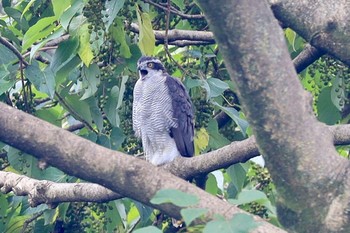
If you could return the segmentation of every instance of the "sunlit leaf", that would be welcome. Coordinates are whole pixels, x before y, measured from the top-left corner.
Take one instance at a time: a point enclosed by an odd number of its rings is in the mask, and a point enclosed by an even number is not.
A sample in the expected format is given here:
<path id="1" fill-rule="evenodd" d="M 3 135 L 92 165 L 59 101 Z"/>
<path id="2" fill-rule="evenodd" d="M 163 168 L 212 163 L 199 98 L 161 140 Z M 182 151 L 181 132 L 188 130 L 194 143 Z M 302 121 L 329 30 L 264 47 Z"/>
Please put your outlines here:
<path id="1" fill-rule="evenodd" d="M 152 27 L 151 19 L 149 15 L 149 14 L 140 11 L 139 7 L 138 6 L 137 15 L 139 26 L 139 31 L 140 29 L 139 36 L 139 40 L 138 44 L 140 49 L 144 55 L 153 55 L 154 50 L 155 46 L 155 36 Z"/>
<path id="2" fill-rule="evenodd" d="M 79 45 L 78 52 L 79 56 L 87 68 L 89 66 L 91 62 L 94 57 L 91 47 L 90 42 L 90 34 L 88 30 L 88 24 L 83 24 L 79 32 Z"/>
<path id="3" fill-rule="evenodd" d="M 23 42 L 22 51 L 26 51 L 34 42 L 47 36 L 57 27 L 54 23 L 57 19 L 57 17 L 55 16 L 50 16 L 52 17 L 48 17 L 40 19 L 35 25 L 31 26 L 25 34 L 23 40 Z"/>
<path id="4" fill-rule="evenodd" d="M 205 128 L 201 128 L 200 130 L 196 131 L 195 138 L 194 137 L 195 154 L 200 154 L 200 152 L 207 148 L 209 141 L 209 136 Z"/>
<path id="5" fill-rule="evenodd" d="M 59 18 L 62 14 L 70 5 L 71 1 L 69 0 L 51 0 L 53 6 L 53 10 L 56 17 Z"/>

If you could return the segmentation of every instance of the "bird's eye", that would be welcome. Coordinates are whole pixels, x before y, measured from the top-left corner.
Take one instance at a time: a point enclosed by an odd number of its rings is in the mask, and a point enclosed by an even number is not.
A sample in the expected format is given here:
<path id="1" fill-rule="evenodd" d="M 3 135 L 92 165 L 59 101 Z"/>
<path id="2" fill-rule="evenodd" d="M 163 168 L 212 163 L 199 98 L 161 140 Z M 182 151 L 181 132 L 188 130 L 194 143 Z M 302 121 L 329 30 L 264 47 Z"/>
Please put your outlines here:
<path id="1" fill-rule="evenodd" d="M 154 64 L 155 63 L 151 62 L 147 64 L 147 67 L 152 68 L 154 68 Z"/>

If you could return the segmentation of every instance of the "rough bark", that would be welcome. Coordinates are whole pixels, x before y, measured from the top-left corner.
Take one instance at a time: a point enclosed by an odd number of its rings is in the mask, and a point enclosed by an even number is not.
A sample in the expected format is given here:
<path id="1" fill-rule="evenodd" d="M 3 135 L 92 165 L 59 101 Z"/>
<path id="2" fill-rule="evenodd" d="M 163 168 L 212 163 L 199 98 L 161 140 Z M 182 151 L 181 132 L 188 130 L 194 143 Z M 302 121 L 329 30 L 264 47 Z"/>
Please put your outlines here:
<path id="1" fill-rule="evenodd" d="M 274 13 L 275 17 L 282 22 L 284 26 L 290 27 L 305 39 L 313 46 L 339 59 L 348 65 L 350 65 L 350 48 L 349 44 L 350 24 L 350 2 L 347 0 L 303 0 L 296 1 L 292 0 L 269 0 Z"/>
<path id="2" fill-rule="evenodd" d="M 28 196 L 28 200 L 32 208 L 44 203 L 55 207 L 56 203 L 66 202 L 104 202 L 114 200 L 123 197 L 123 196 L 97 184 L 89 183 L 56 183 L 51 181 L 37 180 L 9 172 L 0 172 L 0 185 L 1 191 L 6 193 L 12 191 L 18 196 Z M 179 177 L 186 179 L 193 177 L 202 173 L 207 173 L 236 163 L 243 162 L 249 159 L 260 155 L 254 137 L 238 142 L 234 142 L 220 149 L 198 156 L 191 158 L 186 158 L 180 157 L 172 163 L 163 166 L 164 169 Z M 350 144 L 350 125 L 337 125 L 335 126 L 327 126 L 333 135 L 335 145 L 346 145 Z"/>
<path id="3" fill-rule="evenodd" d="M 83 179 L 89 181 L 100 184 L 119 194 L 141 202 L 158 209 L 170 216 L 180 219 L 181 217 L 180 212 L 181 208 L 172 204 L 153 205 L 150 201 L 157 191 L 163 189 L 176 189 L 199 197 L 199 203 L 193 207 L 207 208 L 208 212 L 206 216 L 208 220 L 214 217 L 215 214 L 219 214 L 229 219 L 235 214 L 245 212 L 234 206 L 216 197 L 211 195 L 189 183 L 167 172 L 162 168 L 154 166 L 147 162 L 125 154 L 107 149 L 94 143 L 13 108 L 0 103 L 0 125 L 2 130 L 0 132 L 0 141 L 4 142 L 16 148 L 32 155 L 56 167 L 69 174 Z M 256 221 L 262 224 L 252 232 L 286 232 L 266 222 L 257 216 L 252 216 Z"/>
<path id="4" fill-rule="evenodd" d="M 350 232 L 350 226 L 347 211 L 349 204 L 349 191 L 345 188 L 349 187 L 347 176 L 349 162 L 338 155 L 332 143 L 332 138 L 329 130 L 322 124 L 318 122 L 312 112 L 310 96 L 302 87 L 298 79 L 286 46 L 283 32 L 265 1 L 234 1 L 222 0 L 213 2 L 201 0 L 200 3 L 210 24 L 225 60 L 227 68 L 231 77 L 236 84 L 242 105 L 254 132 L 259 149 L 264 155 L 265 161 L 275 183 L 279 196 L 277 205 L 280 222 L 292 232 Z"/>

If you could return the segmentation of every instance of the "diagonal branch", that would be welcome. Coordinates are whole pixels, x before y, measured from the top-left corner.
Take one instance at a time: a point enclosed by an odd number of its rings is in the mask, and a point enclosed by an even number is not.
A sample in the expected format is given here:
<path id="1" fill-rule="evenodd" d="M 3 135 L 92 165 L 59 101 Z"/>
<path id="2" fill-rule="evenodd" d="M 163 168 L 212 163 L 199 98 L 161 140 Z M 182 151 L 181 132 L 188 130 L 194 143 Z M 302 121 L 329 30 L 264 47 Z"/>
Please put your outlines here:
<path id="1" fill-rule="evenodd" d="M 57 183 L 50 181 L 37 180 L 24 176 L 8 172 L 0 172 L 0 183 L 1 191 L 6 193 L 12 191 L 18 196 L 27 196 L 32 207 L 42 204 L 48 204 L 54 206 L 58 203 L 63 202 L 104 202 L 117 199 L 123 196 L 97 184 L 87 183 Z M 246 161 L 256 156 L 260 155 L 254 137 L 238 142 L 234 142 L 229 145 L 214 151 L 192 158 L 186 158 L 180 157 L 173 162 L 163 167 L 165 170 L 169 171 L 175 175 L 184 179 L 188 179 L 202 173 L 207 173 L 219 169 L 227 167 L 233 164 Z M 335 126 L 325 126 L 333 135 L 335 145 L 350 145 L 350 125 L 337 125 Z"/>
<path id="2" fill-rule="evenodd" d="M 205 219 L 208 220 L 213 219 L 214 215 L 219 214 L 229 219 L 235 214 L 245 212 L 234 206 L 216 197 L 211 195 L 189 183 L 147 162 L 119 152 L 110 150 L 101 146 L 95 144 L 90 141 L 68 132 L 30 115 L 0 103 L 0 125 L 2 129 L 0 132 L 0 141 L 4 142 L 36 157 L 52 165 L 69 174 L 83 179 L 92 182 L 100 184 L 113 191 L 153 207 L 159 209 L 166 214 L 175 218 L 181 218 L 180 212 L 182 208 L 171 203 L 156 205 L 149 202 L 159 189 L 176 189 L 197 196 L 200 202 L 192 207 L 197 208 L 204 208 L 208 210 Z M 252 232 L 285 232 L 266 222 L 257 216 L 252 217 L 261 224 Z M 20 123 L 21 128 L 17 128 Z M 138 191 L 142 188 L 143 192 Z"/>

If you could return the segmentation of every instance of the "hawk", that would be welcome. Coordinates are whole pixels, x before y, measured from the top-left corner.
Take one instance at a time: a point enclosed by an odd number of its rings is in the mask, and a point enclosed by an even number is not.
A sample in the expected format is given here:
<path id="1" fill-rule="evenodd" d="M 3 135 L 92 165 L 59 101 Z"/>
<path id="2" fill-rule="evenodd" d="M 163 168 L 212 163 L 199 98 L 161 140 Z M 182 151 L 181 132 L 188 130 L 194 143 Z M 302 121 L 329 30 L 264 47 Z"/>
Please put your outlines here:
<path id="1" fill-rule="evenodd" d="M 133 128 L 136 136 L 142 140 L 142 144 L 146 159 L 148 161 L 155 165 L 160 165 L 171 162 L 178 156 L 191 157 L 194 153 L 194 117 L 192 105 L 190 98 L 183 84 L 177 79 L 169 75 L 160 60 L 154 57 L 142 56 L 137 63 L 137 67 L 139 74 L 139 78 L 135 85 L 133 93 Z"/>

